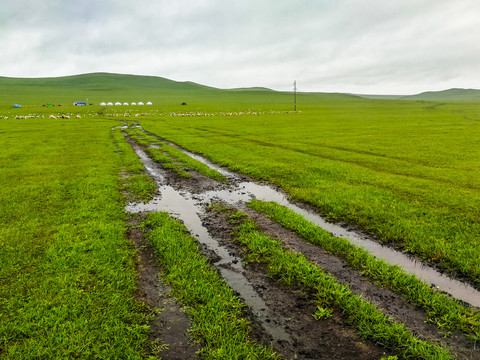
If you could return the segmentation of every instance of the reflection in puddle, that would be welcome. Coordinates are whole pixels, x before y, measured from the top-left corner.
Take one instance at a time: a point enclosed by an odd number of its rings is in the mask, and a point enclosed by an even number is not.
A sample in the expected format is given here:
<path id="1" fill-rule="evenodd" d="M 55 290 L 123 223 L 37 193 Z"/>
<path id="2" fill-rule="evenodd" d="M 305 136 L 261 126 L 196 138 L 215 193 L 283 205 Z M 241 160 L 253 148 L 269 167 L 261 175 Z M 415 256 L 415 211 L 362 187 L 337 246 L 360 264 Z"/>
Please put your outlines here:
<path id="1" fill-rule="evenodd" d="M 275 341 L 285 341 L 290 342 L 290 338 L 282 326 L 276 326 L 269 322 L 267 307 L 265 303 L 242 273 L 243 267 L 241 263 L 241 259 L 231 254 L 228 249 L 220 245 L 217 240 L 211 237 L 207 229 L 203 226 L 199 215 L 204 212 L 202 205 L 197 201 L 191 197 L 190 193 L 181 193 L 169 185 L 164 185 L 159 188 L 160 196 L 155 198 L 147 204 L 139 203 L 126 206 L 126 210 L 131 213 L 161 211 L 167 212 L 184 223 L 190 233 L 198 239 L 198 241 L 211 250 L 221 259 L 214 264 L 219 270 L 224 278 L 231 288 L 241 295 L 245 303 L 252 311 Z"/>
<path id="2" fill-rule="evenodd" d="M 182 219 L 189 230 L 199 238 L 209 236 L 197 215 L 203 213 L 203 207 L 198 204 L 220 200 L 230 205 L 247 202 L 254 198 L 265 201 L 273 201 L 290 209 L 303 216 L 308 220 L 338 237 L 346 238 L 352 243 L 366 250 L 371 254 L 392 265 L 398 265 L 407 272 L 414 274 L 422 280 L 434 286 L 458 299 L 480 308 L 480 292 L 471 286 L 442 274 L 432 268 L 426 266 L 403 253 L 382 245 L 358 233 L 327 222 L 317 214 L 301 208 L 290 202 L 284 194 L 272 187 L 251 182 L 242 182 L 236 185 L 231 185 L 228 190 L 208 191 L 198 194 L 192 194 L 186 191 L 181 195 L 175 190 L 168 186 L 161 186 L 161 198 L 157 198 L 146 204 L 132 204 L 127 207 L 127 211 L 135 212 L 148 211 L 167 211 Z M 154 176 L 158 171 L 156 167 L 144 152 L 140 150 L 136 150 L 149 172 Z M 236 177 L 236 175 L 222 168 L 222 174 L 230 178 Z M 188 201 L 191 210 L 187 210 L 176 203 L 184 203 Z M 177 193 L 181 198 L 171 199 L 171 192 Z M 202 158 L 204 163 L 211 167 L 210 162 Z M 195 154 L 195 159 L 200 160 L 200 156 Z M 207 233 L 201 235 L 202 231 Z"/>
<path id="3" fill-rule="evenodd" d="M 241 259 L 231 254 L 228 249 L 220 245 L 217 240 L 211 237 L 207 229 L 203 226 L 199 215 L 204 213 L 204 209 L 197 196 L 185 191 L 180 192 L 168 185 L 162 185 L 164 178 L 162 170 L 156 167 L 150 158 L 141 150 L 137 148 L 135 150 L 148 172 L 152 175 L 159 186 L 159 195 L 148 203 L 134 203 L 126 206 L 126 211 L 132 213 L 165 211 L 177 219 L 181 220 L 192 235 L 196 237 L 198 241 L 216 254 L 219 258 L 215 265 L 231 288 L 241 295 L 245 303 L 249 307 L 265 329 L 272 337 L 274 341 L 284 341 L 291 342 L 290 336 L 285 331 L 284 326 L 275 325 L 269 321 L 268 309 L 266 304 L 243 274 L 243 268 Z"/>

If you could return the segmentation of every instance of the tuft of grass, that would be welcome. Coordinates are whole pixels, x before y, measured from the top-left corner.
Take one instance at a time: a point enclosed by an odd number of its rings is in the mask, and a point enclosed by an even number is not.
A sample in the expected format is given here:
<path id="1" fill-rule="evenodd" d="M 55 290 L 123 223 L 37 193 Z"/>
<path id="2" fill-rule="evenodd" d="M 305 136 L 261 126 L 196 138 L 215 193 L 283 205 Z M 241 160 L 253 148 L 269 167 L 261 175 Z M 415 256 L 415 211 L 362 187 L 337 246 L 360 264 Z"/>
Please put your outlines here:
<path id="1" fill-rule="evenodd" d="M 153 199 L 156 189 L 156 185 L 152 178 L 145 173 L 145 169 L 141 161 L 126 141 L 119 128 L 112 130 L 111 138 L 116 147 L 116 153 L 121 157 L 122 165 L 121 171 L 122 177 L 120 181 L 120 185 L 126 196 L 128 201 L 140 201 L 147 202 Z"/>
<path id="2" fill-rule="evenodd" d="M 155 183 L 149 175 L 143 174 L 136 174 L 128 177 L 125 182 L 124 188 L 127 192 L 132 200 L 140 200 L 146 203 L 152 199 L 154 194 L 157 187 Z"/>
<path id="3" fill-rule="evenodd" d="M 277 359 L 275 353 L 260 345 L 256 344 L 249 338 L 250 328 L 247 320 L 243 317 L 245 305 L 240 301 L 233 291 L 210 265 L 208 260 L 200 254 L 197 242 L 180 222 L 169 217 L 167 213 L 150 213 L 142 226 L 147 233 L 147 238 L 154 247 L 158 258 L 165 268 L 164 279 L 171 284 L 174 294 L 185 307 L 186 312 L 191 316 L 192 326 L 191 334 L 202 344 L 200 355 L 206 359 Z"/>
<path id="4" fill-rule="evenodd" d="M 162 167 L 166 169 L 170 169 L 174 171 L 181 177 L 188 178 L 193 176 L 186 171 L 183 163 L 180 163 L 171 157 L 167 155 L 159 149 L 155 148 L 147 148 L 146 153 L 156 162 L 162 164 Z"/>
<path id="5" fill-rule="evenodd" d="M 150 147 L 146 150 L 149 155 L 154 161 L 162 164 L 164 168 L 171 169 L 175 171 L 179 176 L 187 178 L 193 176 L 184 170 L 190 169 L 220 182 L 228 183 L 228 179 L 217 171 L 185 154 L 185 153 L 178 149 L 161 141 L 154 137 L 149 135 L 137 127 L 135 127 L 126 129 L 126 133 L 138 144 L 142 146 L 148 146 L 153 144 L 157 147 L 154 148 Z"/>

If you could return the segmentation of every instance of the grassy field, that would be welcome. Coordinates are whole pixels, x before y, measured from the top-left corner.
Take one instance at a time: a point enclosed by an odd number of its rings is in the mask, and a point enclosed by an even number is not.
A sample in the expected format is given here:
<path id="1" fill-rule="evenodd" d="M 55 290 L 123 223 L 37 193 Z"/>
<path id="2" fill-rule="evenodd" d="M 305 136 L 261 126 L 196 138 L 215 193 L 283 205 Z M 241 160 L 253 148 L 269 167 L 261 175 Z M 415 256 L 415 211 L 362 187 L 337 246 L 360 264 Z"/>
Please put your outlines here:
<path id="1" fill-rule="evenodd" d="M 118 128 L 121 123 L 89 114 L 86 108 L 69 108 L 80 112 L 82 119 L 72 116 L 68 119 L 58 118 L 60 114 L 52 109 L 36 109 L 34 116 L 24 108 L 16 114 L 27 118 L 2 118 L 0 122 L 0 181 L 0 312 L 0 358 L 11 359 L 23 358 L 54 359 L 68 358 L 91 359 L 147 359 L 155 345 L 148 340 L 151 306 L 135 301 L 137 288 L 136 251 L 127 236 L 127 216 L 124 209 L 125 201 L 147 201 L 152 198 L 155 186 L 150 178 L 144 174 L 144 167 Z M 249 339 L 249 324 L 242 316 L 245 307 L 199 253 L 194 239 L 187 235 L 182 225 L 163 214 L 158 214 L 156 224 L 162 223 L 161 237 L 150 234 L 154 245 L 163 248 L 158 257 L 167 270 L 168 276 L 193 319 L 195 339 L 202 343 L 203 358 L 276 358 L 274 353 Z M 185 281 L 185 269 L 192 267 L 192 279 Z M 185 263 L 178 268 L 179 255 L 185 256 Z M 48 118 L 52 112 L 58 119 Z M 191 284 L 197 285 L 193 294 Z M 174 246 L 169 251 L 165 245 Z M 219 328 L 219 318 L 224 324 Z"/>
<path id="2" fill-rule="evenodd" d="M 298 94 L 298 113 L 292 113 L 292 95 L 261 89 L 223 91 L 189 83 L 176 84 L 165 79 L 121 76 L 121 81 L 110 73 L 82 77 L 36 80 L 0 79 L 0 261 L 0 358 L 145 358 L 148 330 L 146 307 L 133 299 L 136 288 L 135 251 L 126 236 L 125 196 L 146 201 L 151 199 L 155 187 L 119 131 L 110 130 L 122 120 L 136 120 L 147 130 L 235 170 L 280 186 L 293 197 L 316 207 L 333 221 L 346 221 L 377 235 L 382 241 L 410 252 L 480 285 L 480 162 L 480 105 L 476 103 L 375 100 L 340 94 Z M 102 101 L 153 101 L 154 107 L 73 107 L 67 105 L 87 98 L 94 103 Z M 175 149 L 162 145 L 156 156 L 168 157 L 168 162 L 187 163 Z M 255 346 L 247 338 L 248 329 L 241 327 L 247 353 Z M 174 226 L 161 214 L 155 226 Z M 227 351 L 213 345 L 203 353 Z M 24 109 L 12 109 L 13 102 L 25 104 Z M 150 240 L 162 250 L 161 237 Z M 41 107 L 45 103 L 63 104 L 52 108 Z M 178 293 L 186 285 L 178 282 Z M 210 336 L 209 329 L 197 330 Z M 319 309 L 328 314 L 328 306 Z M 141 136 L 130 129 L 131 136 Z M 185 293 L 186 302 L 193 295 Z"/>
<path id="3" fill-rule="evenodd" d="M 146 129 L 231 168 L 282 187 L 295 198 L 312 204 L 334 221 L 340 220 L 355 224 L 379 236 L 382 240 L 468 278 L 480 285 L 480 239 L 480 218 L 477 210 L 480 204 L 480 172 L 478 160 L 480 153 L 480 107 L 475 104 L 443 104 L 360 99 L 344 96 L 306 94 L 300 97 L 302 113 L 260 113 L 269 108 L 260 109 L 257 115 L 194 117 L 160 116 L 142 117 L 140 122 Z M 230 111 L 238 111 L 238 105 L 232 105 Z"/>
<path id="4" fill-rule="evenodd" d="M 0 358 L 46 359 L 71 358 L 143 358 L 143 350 L 148 330 L 144 306 L 134 301 L 136 272 L 132 247 L 125 236 L 126 228 L 119 172 L 123 169 L 122 160 L 111 137 L 112 122 L 104 120 L 81 122 L 63 119 L 46 121 L 42 119 L 14 120 L 0 120 L 0 263 Z M 130 158 L 130 170 L 141 170 L 142 165 Z"/>

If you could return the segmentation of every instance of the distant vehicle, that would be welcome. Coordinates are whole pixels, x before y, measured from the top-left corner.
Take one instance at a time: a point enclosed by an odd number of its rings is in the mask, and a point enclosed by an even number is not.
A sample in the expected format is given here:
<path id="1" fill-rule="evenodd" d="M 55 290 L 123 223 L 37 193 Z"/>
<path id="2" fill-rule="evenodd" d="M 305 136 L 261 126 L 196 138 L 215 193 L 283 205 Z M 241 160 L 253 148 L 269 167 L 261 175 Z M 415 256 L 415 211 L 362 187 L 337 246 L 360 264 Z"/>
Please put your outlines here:
<path id="1" fill-rule="evenodd" d="M 78 102 L 74 102 L 73 105 L 76 106 L 85 106 L 87 105 L 86 102 L 80 101 Z"/>

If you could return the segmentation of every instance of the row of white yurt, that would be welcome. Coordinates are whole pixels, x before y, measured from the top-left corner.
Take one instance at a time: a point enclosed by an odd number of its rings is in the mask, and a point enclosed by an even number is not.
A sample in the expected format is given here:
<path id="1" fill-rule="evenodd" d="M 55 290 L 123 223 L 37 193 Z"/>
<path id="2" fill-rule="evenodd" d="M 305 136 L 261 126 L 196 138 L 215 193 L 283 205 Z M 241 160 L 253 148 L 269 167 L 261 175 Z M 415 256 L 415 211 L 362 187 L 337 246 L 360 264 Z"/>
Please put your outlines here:
<path id="1" fill-rule="evenodd" d="M 133 102 L 130 104 L 128 102 L 124 102 L 123 104 L 120 102 L 116 102 L 114 105 L 112 102 L 108 102 L 108 103 L 103 102 L 99 105 L 104 106 L 111 106 L 116 105 L 114 106 L 125 105 L 145 105 L 143 102 L 138 102 L 138 104 L 135 102 Z M 153 105 L 152 102 L 147 102 L 146 105 L 152 105 Z"/>

